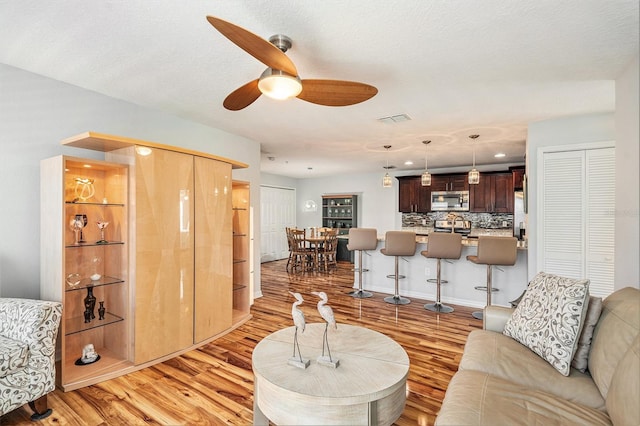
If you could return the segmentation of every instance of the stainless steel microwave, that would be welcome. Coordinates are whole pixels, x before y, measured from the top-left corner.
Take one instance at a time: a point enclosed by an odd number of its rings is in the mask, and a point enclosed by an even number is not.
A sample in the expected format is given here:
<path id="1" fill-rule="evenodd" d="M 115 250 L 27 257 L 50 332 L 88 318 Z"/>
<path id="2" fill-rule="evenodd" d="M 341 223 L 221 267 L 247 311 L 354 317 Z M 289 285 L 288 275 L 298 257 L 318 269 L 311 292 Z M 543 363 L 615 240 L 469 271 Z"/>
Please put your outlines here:
<path id="1" fill-rule="evenodd" d="M 433 191 L 431 194 L 431 211 L 469 211 L 469 191 Z"/>

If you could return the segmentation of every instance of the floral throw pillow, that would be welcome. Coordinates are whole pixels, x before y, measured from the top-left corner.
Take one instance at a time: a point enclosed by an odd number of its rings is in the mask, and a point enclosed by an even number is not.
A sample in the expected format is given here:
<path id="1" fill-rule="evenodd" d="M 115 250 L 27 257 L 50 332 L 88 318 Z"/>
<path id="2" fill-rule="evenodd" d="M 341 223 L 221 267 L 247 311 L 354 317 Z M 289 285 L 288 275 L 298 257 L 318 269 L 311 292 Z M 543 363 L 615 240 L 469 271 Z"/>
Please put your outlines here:
<path id="1" fill-rule="evenodd" d="M 506 324 L 503 333 L 526 346 L 549 363 L 563 375 L 568 376 L 583 324 L 589 299 L 588 288 L 590 280 L 577 280 L 539 272 L 530 283 L 522 299 Z"/>

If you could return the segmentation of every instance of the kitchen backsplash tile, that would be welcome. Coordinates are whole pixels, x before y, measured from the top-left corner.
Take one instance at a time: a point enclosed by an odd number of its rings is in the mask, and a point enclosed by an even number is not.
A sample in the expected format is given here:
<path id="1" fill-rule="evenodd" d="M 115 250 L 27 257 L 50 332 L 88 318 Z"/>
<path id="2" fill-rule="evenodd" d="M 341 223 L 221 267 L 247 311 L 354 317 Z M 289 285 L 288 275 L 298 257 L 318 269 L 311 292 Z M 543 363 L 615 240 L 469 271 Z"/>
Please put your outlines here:
<path id="1" fill-rule="evenodd" d="M 477 228 L 498 229 L 513 228 L 513 214 L 507 213 L 483 213 L 461 212 L 455 212 L 457 215 L 462 216 L 465 220 L 469 220 L 472 224 L 472 228 Z M 433 226 L 433 221 L 445 219 L 450 212 L 432 212 L 428 213 L 402 213 L 402 227 L 428 226 Z"/>

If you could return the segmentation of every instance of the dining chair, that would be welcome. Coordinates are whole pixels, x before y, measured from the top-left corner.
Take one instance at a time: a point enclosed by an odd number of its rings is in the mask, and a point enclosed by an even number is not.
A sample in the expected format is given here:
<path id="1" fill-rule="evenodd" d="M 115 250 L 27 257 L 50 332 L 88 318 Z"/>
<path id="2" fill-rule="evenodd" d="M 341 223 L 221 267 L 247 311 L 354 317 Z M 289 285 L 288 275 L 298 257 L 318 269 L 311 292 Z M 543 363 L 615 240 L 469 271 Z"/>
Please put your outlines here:
<path id="1" fill-rule="evenodd" d="M 338 233 L 338 230 L 333 228 L 329 228 L 323 233 L 324 239 L 322 244 L 318 250 L 318 264 L 324 264 L 324 269 L 327 273 L 329 270 L 329 265 L 337 269 L 337 251 L 338 241 L 337 237 Z"/>

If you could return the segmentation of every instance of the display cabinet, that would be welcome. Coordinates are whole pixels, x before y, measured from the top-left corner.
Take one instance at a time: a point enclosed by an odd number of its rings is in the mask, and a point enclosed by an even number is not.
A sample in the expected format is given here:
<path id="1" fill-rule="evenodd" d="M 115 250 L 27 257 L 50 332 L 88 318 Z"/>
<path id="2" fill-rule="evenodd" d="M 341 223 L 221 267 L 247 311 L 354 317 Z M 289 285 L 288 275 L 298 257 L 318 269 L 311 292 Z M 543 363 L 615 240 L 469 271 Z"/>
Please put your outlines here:
<path id="1" fill-rule="evenodd" d="M 59 340 L 60 358 L 57 377 L 58 385 L 67 391 L 117 376 L 122 369 L 131 366 L 130 319 L 127 243 L 127 199 L 128 166 L 121 164 L 63 156 L 59 156 L 41 161 L 41 298 L 63 302 L 63 310 Z M 94 363 L 82 362 L 83 349 L 90 343 L 100 357 Z"/>
<path id="2" fill-rule="evenodd" d="M 348 195 L 323 195 L 322 200 L 322 227 L 338 228 L 338 235 L 344 235 L 348 234 L 350 228 L 358 226 L 357 221 L 357 195 L 346 194 Z M 348 240 L 343 238 L 339 238 L 336 259 L 340 260 L 353 262 L 353 253 L 346 248 Z"/>
<path id="3" fill-rule="evenodd" d="M 233 311 L 234 323 L 248 316 L 251 302 L 250 261 L 250 215 L 249 204 L 250 186 L 248 182 L 238 181 L 233 181 L 232 188 L 233 225 Z"/>

